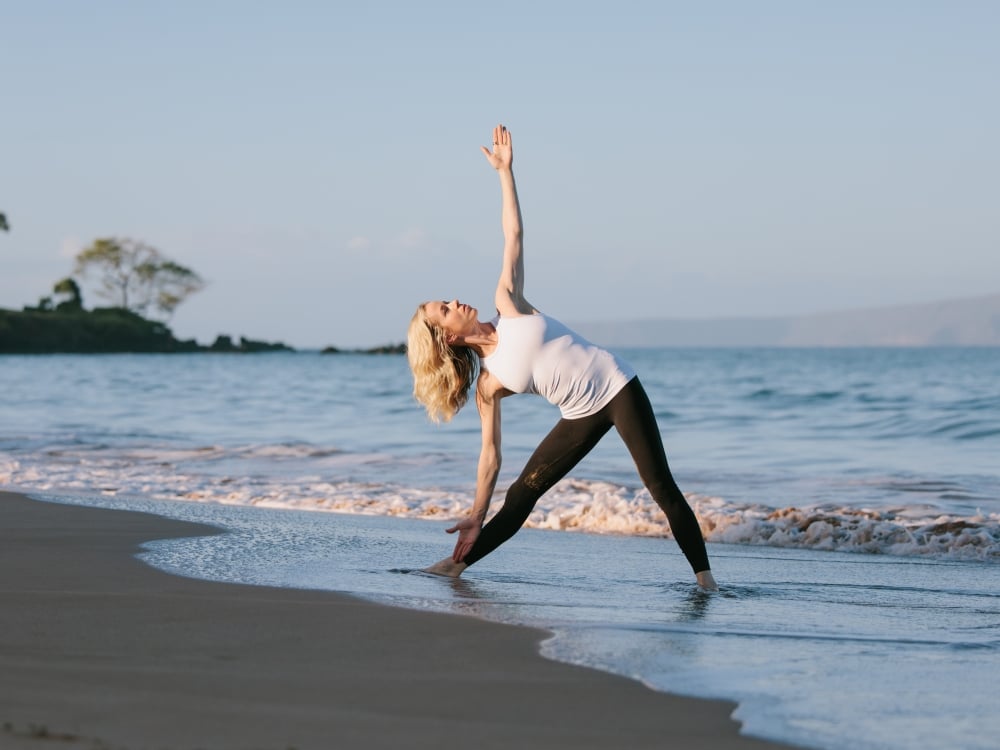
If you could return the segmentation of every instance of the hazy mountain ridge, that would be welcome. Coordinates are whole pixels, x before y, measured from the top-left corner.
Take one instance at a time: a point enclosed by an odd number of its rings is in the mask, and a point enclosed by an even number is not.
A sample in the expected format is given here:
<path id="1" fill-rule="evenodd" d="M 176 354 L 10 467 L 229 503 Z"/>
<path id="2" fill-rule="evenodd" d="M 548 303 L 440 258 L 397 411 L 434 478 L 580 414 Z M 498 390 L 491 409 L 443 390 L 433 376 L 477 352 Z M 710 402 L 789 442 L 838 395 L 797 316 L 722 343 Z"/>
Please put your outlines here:
<path id="1" fill-rule="evenodd" d="M 674 346 L 1000 346 L 1000 293 L 978 297 L 910 305 L 860 309 L 795 316 L 685 319 L 671 318 L 622 321 L 599 321 L 571 323 L 572 327 L 591 340 L 606 346 L 635 347 Z"/>

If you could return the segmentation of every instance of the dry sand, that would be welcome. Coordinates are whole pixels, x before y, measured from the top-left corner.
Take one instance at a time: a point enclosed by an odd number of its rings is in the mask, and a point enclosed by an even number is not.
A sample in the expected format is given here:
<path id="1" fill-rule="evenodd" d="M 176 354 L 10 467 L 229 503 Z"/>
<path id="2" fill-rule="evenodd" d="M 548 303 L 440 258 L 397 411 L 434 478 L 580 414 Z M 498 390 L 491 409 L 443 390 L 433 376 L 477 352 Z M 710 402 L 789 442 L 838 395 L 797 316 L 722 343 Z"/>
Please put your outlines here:
<path id="1" fill-rule="evenodd" d="M 133 556 L 144 540 L 215 533 L 215 529 L 145 514 L 44 503 L 7 492 L 0 497 L 0 748 L 219 750 L 309 750 L 402 748 L 614 748 L 779 748 L 775 744 L 738 736 L 730 703 L 683 698 L 654 692 L 635 682 L 596 671 L 553 662 L 538 656 L 537 644 L 546 633 L 455 616 L 391 608 L 332 593 L 223 584 L 176 577 L 150 568 Z"/>

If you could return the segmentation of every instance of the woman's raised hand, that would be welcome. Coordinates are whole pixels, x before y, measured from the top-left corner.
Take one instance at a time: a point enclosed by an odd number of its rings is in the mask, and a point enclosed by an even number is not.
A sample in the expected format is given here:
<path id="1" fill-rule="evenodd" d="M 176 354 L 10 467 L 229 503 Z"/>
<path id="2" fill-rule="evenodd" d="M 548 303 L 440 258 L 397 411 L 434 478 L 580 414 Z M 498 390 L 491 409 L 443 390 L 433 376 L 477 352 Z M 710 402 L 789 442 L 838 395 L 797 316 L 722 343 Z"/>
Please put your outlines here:
<path id="1" fill-rule="evenodd" d="M 490 164 L 495 169 L 510 168 L 512 164 L 512 146 L 510 133 L 505 126 L 501 125 L 496 126 L 493 131 L 493 146 L 491 152 L 486 146 L 481 146 L 481 150 Z"/>

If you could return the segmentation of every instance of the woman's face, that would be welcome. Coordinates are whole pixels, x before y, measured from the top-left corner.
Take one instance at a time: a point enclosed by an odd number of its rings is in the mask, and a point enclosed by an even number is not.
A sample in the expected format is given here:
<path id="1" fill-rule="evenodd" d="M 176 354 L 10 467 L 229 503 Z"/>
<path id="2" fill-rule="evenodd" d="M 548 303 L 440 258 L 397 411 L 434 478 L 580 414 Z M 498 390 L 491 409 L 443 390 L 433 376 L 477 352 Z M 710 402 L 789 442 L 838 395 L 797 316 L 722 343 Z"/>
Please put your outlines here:
<path id="1" fill-rule="evenodd" d="M 456 299 L 449 302 L 445 301 L 430 301 L 424 304 L 424 308 L 428 322 L 432 325 L 440 328 L 450 335 L 457 336 L 465 334 L 474 329 L 478 319 L 478 311 L 469 305 L 461 303 Z"/>

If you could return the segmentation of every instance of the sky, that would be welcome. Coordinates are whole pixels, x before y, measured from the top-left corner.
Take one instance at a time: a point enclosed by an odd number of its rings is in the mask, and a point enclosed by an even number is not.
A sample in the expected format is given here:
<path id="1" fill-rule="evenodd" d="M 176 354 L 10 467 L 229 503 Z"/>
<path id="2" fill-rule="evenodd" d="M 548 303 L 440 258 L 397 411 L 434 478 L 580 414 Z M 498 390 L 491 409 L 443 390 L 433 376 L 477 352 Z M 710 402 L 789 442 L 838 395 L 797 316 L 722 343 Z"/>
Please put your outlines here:
<path id="1" fill-rule="evenodd" d="M 498 122 L 511 128 L 524 225 L 527 296 L 537 307 L 565 321 L 785 315 L 951 299 L 1000 292 L 1000 3 L 963 1 L 719 2 L 284 2 L 19 2 L 0 0 L 0 144 L 0 206 L 12 231 L 0 234 L 0 308 L 19 309 L 50 293 L 53 283 L 72 272 L 74 255 L 100 237 L 130 238 L 150 243 L 209 282 L 169 320 L 176 335 L 209 343 L 217 334 L 283 341 L 297 347 L 363 347 L 399 342 L 419 301 L 459 297 L 489 318 L 501 254 L 499 182 L 479 151 Z M 83 285 L 85 305 L 103 305 L 94 286 Z"/>

